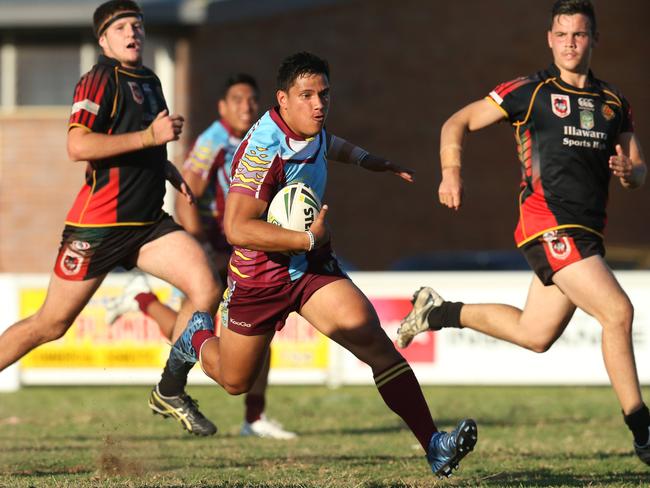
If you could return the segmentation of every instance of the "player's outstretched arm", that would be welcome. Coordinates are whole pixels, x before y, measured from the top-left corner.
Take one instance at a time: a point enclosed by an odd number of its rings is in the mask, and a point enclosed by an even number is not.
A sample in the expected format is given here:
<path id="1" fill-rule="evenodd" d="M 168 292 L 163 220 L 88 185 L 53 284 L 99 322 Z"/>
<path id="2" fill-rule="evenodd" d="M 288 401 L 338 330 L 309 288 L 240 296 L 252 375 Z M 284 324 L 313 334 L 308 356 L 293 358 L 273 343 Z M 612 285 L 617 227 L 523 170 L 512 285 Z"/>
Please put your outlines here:
<path id="1" fill-rule="evenodd" d="M 641 146 L 634 133 L 627 132 L 619 135 L 615 148 L 616 154 L 611 156 L 609 160 L 609 166 L 614 176 L 618 177 L 623 187 L 627 189 L 634 189 L 643 185 L 645 181 L 647 172 L 647 168 Z"/>
<path id="2" fill-rule="evenodd" d="M 470 104 L 454 114 L 444 123 L 441 130 L 440 147 L 440 154 L 442 177 L 438 192 L 440 203 L 455 210 L 459 209 L 462 203 L 463 191 L 463 184 L 461 176 L 462 154 L 462 147 L 464 139 L 466 133 L 479 130 L 500 121 L 504 118 L 503 112 L 493 103 L 487 99 L 483 99 Z"/>
<path id="3" fill-rule="evenodd" d="M 106 158 L 155 146 L 159 146 L 178 139 L 182 131 L 184 120 L 182 116 L 176 114 L 168 115 L 167 110 L 161 111 L 147 129 L 140 131 L 122 134 L 108 134 L 93 132 L 83 127 L 74 126 L 68 131 L 67 148 L 69 158 L 74 161 L 91 161 Z"/>
<path id="4" fill-rule="evenodd" d="M 253 250 L 268 252 L 305 252 L 312 249 L 312 244 L 308 232 L 289 230 L 267 222 L 262 218 L 267 208 L 267 202 L 245 194 L 230 191 L 227 197 L 224 219 L 224 228 L 227 240 L 231 245 Z M 314 238 L 314 247 L 318 247 L 323 244 L 330 238 L 325 223 L 325 216 L 328 208 L 325 204 L 310 229 Z"/>
<path id="5" fill-rule="evenodd" d="M 380 172 L 388 171 L 393 173 L 408 182 L 413 182 L 414 170 L 400 166 L 382 157 L 370 153 L 364 149 L 351 143 L 344 139 L 328 133 L 328 143 L 327 155 L 328 159 L 348 164 L 355 164 L 371 171 Z"/>

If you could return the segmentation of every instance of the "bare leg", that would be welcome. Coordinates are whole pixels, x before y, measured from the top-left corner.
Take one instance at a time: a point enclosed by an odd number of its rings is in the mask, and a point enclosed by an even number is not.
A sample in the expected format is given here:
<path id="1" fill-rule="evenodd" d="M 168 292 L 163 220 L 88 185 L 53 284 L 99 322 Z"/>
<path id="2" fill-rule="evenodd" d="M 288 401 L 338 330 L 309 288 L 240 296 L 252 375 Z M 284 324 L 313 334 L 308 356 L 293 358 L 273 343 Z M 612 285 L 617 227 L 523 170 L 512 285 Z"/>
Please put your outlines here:
<path id="1" fill-rule="evenodd" d="M 35 314 L 9 327 L 0 337 L 0 371 L 21 358 L 35 347 L 63 336 L 97 289 L 105 277 L 103 276 L 83 281 L 70 281 L 64 280 L 53 274 L 51 278 L 44 304 Z"/>
<path id="2" fill-rule="evenodd" d="M 560 336 L 568 324 L 575 311 L 575 306 L 562 292 L 557 286 L 544 286 L 536 275 L 531 283 L 526 304 L 523 311 L 515 307 L 503 304 L 464 304 L 461 310 L 460 322 L 463 326 L 512 343 L 536 352 L 545 352 Z"/>
<path id="3" fill-rule="evenodd" d="M 171 344 L 172 341 L 172 336 L 178 315 L 178 313 L 163 303 L 158 300 L 154 300 L 146 307 L 146 314 L 157 323 L 162 334 Z"/>
<path id="4" fill-rule="evenodd" d="M 204 251 L 195 239 L 184 231 L 177 231 L 165 235 L 147 244 L 140 249 L 136 265 L 141 269 L 169 283 L 183 291 L 188 298 L 177 315 L 172 336 L 173 343 L 185 328 L 193 311 L 199 310 L 208 312 L 213 315 L 216 311 L 222 291 L 221 284 L 216 282 Z"/>
<path id="5" fill-rule="evenodd" d="M 578 307 L 594 317 L 602 326 L 602 349 L 604 361 L 610 380 L 625 414 L 635 411 L 642 405 L 642 400 L 633 351 L 632 336 L 633 307 L 629 299 L 608 267 L 600 256 L 592 256 L 560 270 L 554 277 L 554 281 Z"/>

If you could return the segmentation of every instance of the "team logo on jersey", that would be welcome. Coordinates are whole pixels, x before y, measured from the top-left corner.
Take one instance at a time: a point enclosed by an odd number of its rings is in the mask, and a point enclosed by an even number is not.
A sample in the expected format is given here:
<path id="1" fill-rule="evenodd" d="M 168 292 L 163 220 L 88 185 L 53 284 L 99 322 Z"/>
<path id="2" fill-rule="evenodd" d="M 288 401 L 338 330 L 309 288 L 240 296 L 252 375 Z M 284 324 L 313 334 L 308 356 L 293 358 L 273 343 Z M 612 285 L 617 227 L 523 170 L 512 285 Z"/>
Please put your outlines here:
<path id="1" fill-rule="evenodd" d="M 127 81 L 129 88 L 130 86 L 131 93 L 135 102 L 141 105 L 143 104 L 145 99 L 142 91 L 140 87 L 137 82 L 129 81 Z"/>
<path id="2" fill-rule="evenodd" d="M 615 117 L 615 113 L 613 109 L 608 105 L 604 103 L 601 107 L 601 113 L 605 120 L 610 121 Z"/>
<path id="3" fill-rule="evenodd" d="M 594 112 L 587 110 L 580 110 L 580 126 L 582 129 L 589 130 L 593 129 L 594 125 Z"/>
<path id="4" fill-rule="evenodd" d="M 558 235 L 558 231 L 551 231 L 543 234 L 542 238 L 547 246 L 550 253 L 555 259 L 564 260 L 570 256 L 571 252 L 571 245 L 568 237 Z"/>
<path id="5" fill-rule="evenodd" d="M 552 110 L 555 115 L 562 118 L 569 116 L 571 112 L 570 100 L 569 96 L 565 95 L 551 94 L 551 98 Z"/>
<path id="6" fill-rule="evenodd" d="M 582 97 L 578 98 L 578 105 L 580 109 L 593 110 L 591 111 L 595 110 L 595 107 L 594 100 L 590 98 L 589 98 Z"/>

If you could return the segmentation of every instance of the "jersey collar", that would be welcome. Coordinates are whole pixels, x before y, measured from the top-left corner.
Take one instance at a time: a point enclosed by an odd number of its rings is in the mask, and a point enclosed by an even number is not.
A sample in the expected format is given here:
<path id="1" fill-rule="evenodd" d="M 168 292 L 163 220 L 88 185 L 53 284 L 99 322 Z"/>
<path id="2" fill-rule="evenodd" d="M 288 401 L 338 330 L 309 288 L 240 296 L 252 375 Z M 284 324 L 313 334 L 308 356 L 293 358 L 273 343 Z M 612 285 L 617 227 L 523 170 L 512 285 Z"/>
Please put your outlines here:
<path id="1" fill-rule="evenodd" d="M 596 85 L 595 78 L 591 69 L 589 70 L 588 75 L 587 84 L 585 88 L 581 89 L 567 83 L 561 79 L 561 73 L 559 69 L 555 64 L 556 63 L 551 63 L 550 68 L 549 66 L 548 71 L 552 77 L 555 77 L 558 84 L 570 89 L 583 91 Z"/>
<path id="2" fill-rule="evenodd" d="M 294 140 L 302 141 L 307 140 L 303 137 L 298 135 L 292 131 L 283 119 L 280 114 L 278 105 L 269 111 L 271 118 L 287 137 Z"/>

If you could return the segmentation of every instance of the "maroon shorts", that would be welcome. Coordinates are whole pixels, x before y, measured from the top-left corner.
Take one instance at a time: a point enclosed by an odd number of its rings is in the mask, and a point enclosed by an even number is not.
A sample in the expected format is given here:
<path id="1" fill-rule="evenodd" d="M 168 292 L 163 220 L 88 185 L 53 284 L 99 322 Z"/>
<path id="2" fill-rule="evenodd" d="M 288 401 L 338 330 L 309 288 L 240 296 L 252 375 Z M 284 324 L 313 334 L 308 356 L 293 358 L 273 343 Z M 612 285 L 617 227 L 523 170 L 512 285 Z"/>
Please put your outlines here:
<path id="1" fill-rule="evenodd" d="M 605 256 L 605 249 L 602 238 L 598 234 L 579 228 L 569 228 L 546 232 L 541 236 L 526 244 L 522 247 L 522 251 L 528 263 L 544 285 L 548 286 L 553 285 L 553 276 L 556 272 L 569 265 L 594 255 Z"/>
<path id="2" fill-rule="evenodd" d="M 298 312 L 315 292 L 330 283 L 343 279 L 347 279 L 347 275 L 339 269 L 332 274 L 307 273 L 295 282 L 266 287 L 244 287 L 234 281 L 226 290 L 218 314 L 221 326 L 243 335 L 262 335 L 274 330 L 280 330 L 284 325 L 286 319 L 291 312 Z"/>
<path id="3" fill-rule="evenodd" d="M 164 214 L 158 221 L 150 225 L 130 227 L 79 227 L 66 225 L 62 235 L 62 239 L 54 269 L 55 274 L 62 279 L 73 281 L 87 280 L 106 274 L 116 267 L 121 266 L 128 270 L 135 267 L 139 250 L 145 244 L 174 231 L 183 230 L 169 215 Z"/>

